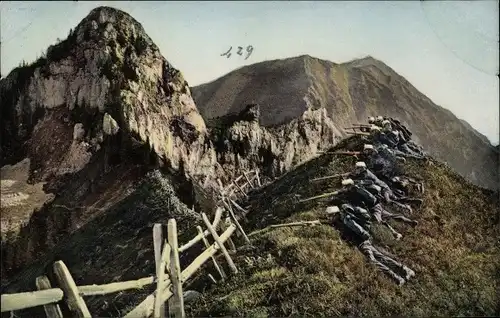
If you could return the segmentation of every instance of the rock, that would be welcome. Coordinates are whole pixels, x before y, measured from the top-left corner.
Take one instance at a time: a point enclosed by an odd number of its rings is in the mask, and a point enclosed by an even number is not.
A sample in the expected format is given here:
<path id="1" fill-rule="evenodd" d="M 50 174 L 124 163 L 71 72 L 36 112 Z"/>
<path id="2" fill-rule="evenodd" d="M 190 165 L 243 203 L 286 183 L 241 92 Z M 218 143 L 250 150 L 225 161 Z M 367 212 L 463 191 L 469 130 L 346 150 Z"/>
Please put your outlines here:
<path id="1" fill-rule="evenodd" d="M 73 132 L 73 140 L 76 141 L 82 141 L 84 137 L 85 133 L 85 131 L 82 123 L 79 123 L 75 124 Z"/>
<path id="2" fill-rule="evenodd" d="M 107 113 L 105 113 L 103 120 L 103 130 L 105 134 L 110 135 L 115 135 L 119 130 L 118 123 Z"/>

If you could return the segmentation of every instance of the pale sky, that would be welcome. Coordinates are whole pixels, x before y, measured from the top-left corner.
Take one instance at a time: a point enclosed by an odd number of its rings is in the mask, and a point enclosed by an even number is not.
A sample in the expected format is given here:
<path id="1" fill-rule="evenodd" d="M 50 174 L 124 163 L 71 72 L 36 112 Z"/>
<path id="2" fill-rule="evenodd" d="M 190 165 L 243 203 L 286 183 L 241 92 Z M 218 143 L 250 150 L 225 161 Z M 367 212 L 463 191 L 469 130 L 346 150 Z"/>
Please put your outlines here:
<path id="1" fill-rule="evenodd" d="M 25 1 L 7 2 L 1 2 L 1 70 L 3 77 L 23 60 L 31 62 L 59 38 L 66 38 L 70 28 L 74 28 L 93 8 L 103 5 L 115 7 L 127 12 L 140 22 L 169 62 L 181 71 L 191 87 L 211 81 L 239 67 L 267 60 L 291 57 L 305 54 L 339 63 L 370 55 L 386 63 L 437 104 L 450 110 L 458 117 L 465 120 L 497 145 L 499 138 L 499 105 L 498 52 L 499 24 L 498 1 L 404 1 L 386 2 L 372 1 L 248 2 L 194 2 L 181 1 L 155 2 L 75 1 L 33 2 Z M 252 45 L 255 50 L 247 60 L 235 54 L 236 47 Z M 233 50 L 230 58 L 219 56 L 232 46 Z"/>

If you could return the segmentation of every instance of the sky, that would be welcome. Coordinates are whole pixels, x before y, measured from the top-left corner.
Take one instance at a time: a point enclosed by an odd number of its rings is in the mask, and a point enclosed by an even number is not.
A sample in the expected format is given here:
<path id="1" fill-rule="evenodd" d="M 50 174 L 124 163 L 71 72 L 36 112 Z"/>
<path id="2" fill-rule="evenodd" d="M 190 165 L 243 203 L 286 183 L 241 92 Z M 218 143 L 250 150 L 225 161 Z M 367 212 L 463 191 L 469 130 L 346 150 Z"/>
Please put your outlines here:
<path id="1" fill-rule="evenodd" d="M 155 2 L 121 1 L 5 1 L 1 2 L 1 70 L 3 77 L 23 60 L 30 62 L 34 60 L 59 38 L 66 38 L 70 28 L 74 28 L 93 8 L 103 5 L 111 6 L 126 11 L 139 21 L 170 63 L 182 72 L 190 85 L 194 86 L 214 80 L 242 66 L 268 60 L 292 57 L 305 54 L 338 63 L 370 55 L 384 62 L 405 78 L 437 104 L 452 111 L 458 118 L 465 120 L 496 145 L 499 140 L 499 52 L 498 48 L 499 30 L 499 1 L 480 0 L 476 1 L 301 1 L 202 1 L 161 1 Z M 238 45 L 245 51 L 249 45 L 254 49 L 250 56 L 236 54 Z M 232 56 L 220 56 L 231 48 Z"/>

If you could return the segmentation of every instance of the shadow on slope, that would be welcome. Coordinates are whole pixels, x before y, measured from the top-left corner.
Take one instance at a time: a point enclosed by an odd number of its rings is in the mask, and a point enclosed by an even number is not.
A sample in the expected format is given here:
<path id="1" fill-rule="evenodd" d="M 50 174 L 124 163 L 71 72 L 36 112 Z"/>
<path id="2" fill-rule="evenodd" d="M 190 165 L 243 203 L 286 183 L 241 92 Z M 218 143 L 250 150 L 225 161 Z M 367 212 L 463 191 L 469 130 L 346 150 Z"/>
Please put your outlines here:
<path id="1" fill-rule="evenodd" d="M 35 283 L 36 276 L 47 275 L 54 285 L 57 281 L 53 273 L 53 263 L 61 259 L 68 267 L 77 285 L 102 284 L 137 279 L 153 275 L 155 271 L 152 232 L 154 223 L 167 224 L 169 218 L 176 218 L 178 222 L 179 242 L 184 243 L 194 235 L 195 225 L 202 225 L 201 217 L 180 201 L 169 177 L 156 170 L 147 174 L 134 192 L 102 214 L 94 218 L 72 234 L 48 254 L 10 279 L 9 283 L 2 286 L 2 293 L 12 293 L 36 290 Z M 122 316 L 130 309 L 141 301 L 154 290 L 155 285 L 136 291 L 132 290 L 103 296 L 84 297 L 91 314 L 96 317 L 115 317 Z M 17 317 L 44 317 L 42 306 L 14 312 Z M 199 250 L 195 247 L 181 255 L 181 265 L 185 267 L 193 255 L 198 255 Z M 66 310 L 65 305 L 61 303 L 62 310 Z M 71 314 L 67 311 L 64 316 Z M 3 313 L 8 317 L 8 313 Z"/>
<path id="2" fill-rule="evenodd" d="M 441 163 L 433 161 L 429 164 L 410 160 L 401 168 L 410 176 L 424 179 L 426 188 L 422 208 L 416 209 L 413 216 L 420 224 L 414 228 L 396 223 L 391 224 L 405 236 L 401 241 L 394 241 L 386 229 L 375 226 L 375 244 L 381 246 L 417 272 L 416 277 L 400 288 L 368 263 L 358 250 L 343 239 L 337 229 L 327 225 L 311 227 L 280 228 L 256 235 L 253 239 L 256 250 L 238 255 L 236 261 L 242 273 L 227 282 L 206 290 L 202 299 L 187 311 L 191 316 L 220 316 L 224 315 L 254 317 L 279 316 L 378 316 L 399 315 L 422 316 L 472 315 L 485 316 L 499 314 L 498 288 L 499 284 L 500 258 L 498 235 L 499 213 L 496 194 L 473 185 Z M 298 167 L 250 198 L 253 212 L 245 228 L 249 231 L 273 224 L 316 219 L 326 206 L 326 200 L 318 200 L 302 204 L 297 203 L 296 194 L 304 198 L 335 190 L 339 187 L 333 179 L 310 184 L 309 179 L 322 176 L 350 171 L 355 161 L 352 157 L 335 157 L 323 155 Z M 343 141 L 336 149 L 350 144 L 349 149 L 358 148 L 363 143 L 355 137 Z"/>

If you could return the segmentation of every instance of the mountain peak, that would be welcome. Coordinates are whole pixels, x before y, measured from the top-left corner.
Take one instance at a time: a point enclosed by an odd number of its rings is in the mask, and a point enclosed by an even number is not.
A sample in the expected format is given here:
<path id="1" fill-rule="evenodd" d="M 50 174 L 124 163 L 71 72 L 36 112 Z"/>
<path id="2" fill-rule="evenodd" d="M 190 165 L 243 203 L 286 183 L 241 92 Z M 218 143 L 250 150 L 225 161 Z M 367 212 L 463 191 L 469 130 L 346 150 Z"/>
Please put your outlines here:
<path id="1" fill-rule="evenodd" d="M 145 48 L 150 47 L 155 51 L 159 50 L 146 33 L 143 27 L 140 23 L 127 13 L 118 9 L 106 6 L 102 6 L 94 9 L 80 22 L 73 33 L 76 44 L 81 44 L 84 42 L 93 41 L 100 45 L 108 45 L 112 42 L 116 42 L 122 47 L 127 46 L 128 43 Z M 72 33 L 67 40 L 70 40 Z M 134 43 L 140 41 L 144 43 Z"/>
<path id="2" fill-rule="evenodd" d="M 387 64 L 380 60 L 370 55 L 358 59 L 354 59 L 350 61 L 345 63 L 346 65 L 354 67 L 362 67 L 375 66 L 383 70 L 390 70 L 394 73 L 397 73 L 391 69 Z"/>

